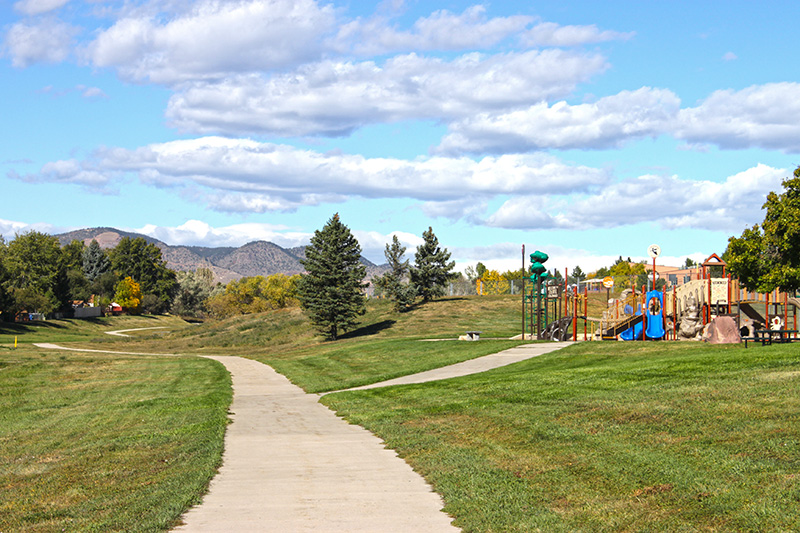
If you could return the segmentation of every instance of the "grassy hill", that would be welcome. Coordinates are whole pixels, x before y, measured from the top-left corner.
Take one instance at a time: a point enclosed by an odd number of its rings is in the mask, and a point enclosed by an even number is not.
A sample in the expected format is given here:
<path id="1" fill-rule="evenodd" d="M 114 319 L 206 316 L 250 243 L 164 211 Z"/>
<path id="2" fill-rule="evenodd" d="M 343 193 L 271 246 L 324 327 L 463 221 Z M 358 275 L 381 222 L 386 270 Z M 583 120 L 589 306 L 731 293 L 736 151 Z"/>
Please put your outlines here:
<path id="1" fill-rule="evenodd" d="M 795 346 L 750 347 L 661 342 L 637 343 L 582 343 L 529 361 L 474 376 L 433 383 L 329 394 L 321 400 L 342 415 L 379 435 L 432 484 L 461 528 L 471 531 L 800 531 L 800 357 Z M 176 319 L 126 317 L 89 325 L 61 322 L 20 332 L 0 329 L 0 463 L 9 466 L 0 475 L 0 531 L 75 529 L 137 529 L 144 516 L 153 529 L 165 528 L 197 494 L 217 463 L 229 391 L 225 376 L 213 362 L 193 357 L 174 358 L 45 352 L 31 347 L 28 338 L 72 340 L 70 345 L 123 351 L 237 354 L 265 361 L 310 391 L 336 390 L 495 352 L 514 343 L 503 339 L 517 333 L 521 319 L 517 297 L 444 298 L 403 314 L 394 314 L 385 302 L 371 301 L 361 327 L 338 342 L 326 343 L 314 335 L 299 310 L 286 310 L 191 326 Z M 128 339 L 112 338 L 101 331 L 163 323 L 172 329 L 143 331 Z M 486 342 L 425 342 L 421 339 L 454 338 L 468 329 L 483 330 Z M 101 509 L 112 509 L 92 523 L 80 522 Z M 124 458 L 124 477 L 111 464 Z M 132 478 L 122 496 L 116 484 Z M 205 443 L 184 454 L 177 447 Z M 99 461 L 101 455 L 117 454 L 111 463 Z M 19 335 L 21 348 L 11 349 L 14 334 Z"/>

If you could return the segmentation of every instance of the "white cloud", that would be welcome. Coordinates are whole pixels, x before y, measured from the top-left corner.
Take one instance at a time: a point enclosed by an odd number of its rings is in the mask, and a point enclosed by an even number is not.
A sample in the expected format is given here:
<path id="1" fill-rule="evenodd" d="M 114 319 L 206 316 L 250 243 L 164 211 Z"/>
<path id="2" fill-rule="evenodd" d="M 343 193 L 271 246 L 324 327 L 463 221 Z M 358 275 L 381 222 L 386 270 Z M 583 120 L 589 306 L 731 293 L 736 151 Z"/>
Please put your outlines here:
<path id="1" fill-rule="evenodd" d="M 391 21 L 379 15 L 368 19 L 357 19 L 342 25 L 335 39 L 331 42 L 331 46 L 341 52 L 359 55 L 378 55 L 403 51 L 484 49 L 524 30 L 535 19 L 531 17 L 519 15 L 504 17 L 486 18 L 486 7 L 477 5 L 467 8 L 462 14 L 455 14 L 446 10 L 439 10 L 426 17 L 419 18 L 410 30 L 402 31 L 391 25 Z"/>
<path id="2" fill-rule="evenodd" d="M 396 235 L 401 244 L 407 248 L 403 258 L 409 260 L 413 265 L 416 247 L 423 243 L 423 239 L 419 236 L 405 232 L 395 231 L 388 234 L 384 234 L 374 231 L 368 231 L 356 229 L 352 229 L 352 232 L 358 241 L 362 249 L 362 254 L 376 264 L 382 264 L 386 262 L 384 253 L 386 245 L 392 243 L 392 238 Z"/>
<path id="3" fill-rule="evenodd" d="M 494 55 L 467 54 L 450 61 L 411 54 L 391 58 L 382 65 L 371 62 L 354 63 L 337 61 L 325 61 L 306 65 L 296 71 L 266 78 L 255 74 L 231 77 L 219 82 L 194 83 L 184 87 L 170 99 L 166 114 L 171 123 L 183 131 L 237 135 L 251 133 L 286 135 L 342 135 L 367 124 L 416 119 L 448 120 L 457 119 L 492 110 L 503 110 L 569 93 L 580 83 L 605 70 L 609 66 L 603 56 L 554 50 Z"/>
<path id="4" fill-rule="evenodd" d="M 570 166 L 547 154 L 510 154 L 479 159 L 431 157 L 411 161 L 387 158 L 366 158 L 359 155 L 319 153 L 282 145 L 216 137 L 207 137 L 151 145 L 133 150 L 117 148 L 99 149 L 89 159 L 59 161 L 45 164 L 39 174 L 24 176 L 27 181 L 50 181 L 107 187 L 127 173 L 135 174 L 145 183 L 163 187 L 176 187 L 220 210 L 260 212 L 342 200 L 350 195 L 371 198 L 411 198 L 423 201 L 444 202 L 462 199 L 466 195 L 489 197 L 501 194 L 537 193 L 542 194 L 582 192 L 606 183 L 609 178 L 605 171 L 583 166 Z"/>
<path id="5" fill-rule="evenodd" d="M 657 136 L 669 130 L 677 115 L 680 105 L 680 99 L 669 90 L 644 87 L 635 91 L 624 91 L 612 96 L 605 97 L 592 104 L 570 105 L 563 101 L 552 105 L 542 102 L 523 109 L 500 114 L 484 113 L 451 124 L 438 149 L 442 153 L 527 151 L 545 148 L 602 148 L 617 147 L 627 140 L 649 136 Z"/>
<path id="6" fill-rule="evenodd" d="M 688 148 L 699 149 L 711 144 L 726 149 L 762 148 L 790 153 L 800 152 L 800 83 L 784 82 L 753 86 L 739 91 L 727 90 L 716 91 L 695 107 L 680 109 L 680 99 L 670 90 L 645 87 L 602 98 L 593 103 L 571 105 L 563 101 L 550 105 L 542 102 L 520 109 L 481 112 L 466 118 L 453 121 L 437 149 L 441 154 L 522 152 L 549 148 L 572 149 L 602 149 L 618 147 L 631 140 L 668 135 L 687 141 Z"/>
<path id="7" fill-rule="evenodd" d="M 101 32 L 86 50 L 87 56 L 95 66 L 117 68 L 120 75 L 126 79 L 164 84 L 173 84 L 188 80 L 217 78 L 232 73 L 280 69 L 320 57 L 322 53 L 321 38 L 333 29 L 335 19 L 333 6 L 321 6 L 311 0 L 249 0 L 234 2 L 203 0 L 193 4 L 191 10 L 168 17 L 151 14 L 136 13 L 119 20 L 111 27 Z"/>
<path id="8" fill-rule="evenodd" d="M 722 59 L 725 61 L 732 61 L 738 59 L 738 57 L 735 53 L 731 52 L 728 52 L 723 55 Z"/>
<path id="9" fill-rule="evenodd" d="M 710 143 L 726 149 L 762 148 L 794 153 L 800 152 L 800 83 L 784 82 L 753 86 L 739 91 L 727 90 L 716 91 L 696 107 L 680 110 L 676 136 L 692 143 Z"/>
<path id="10" fill-rule="evenodd" d="M 507 201 L 487 219 L 487 224 L 496 227 L 534 229 L 559 229 L 608 228 L 653 221 L 664 228 L 689 228 L 736 232 L 763 219 L 761 207 L 768 192 L 781 189 L 781 181 L 789 171 L 760 164 L 747 170 L 729 177 L 722 182 L 684 180 L 674 176 L 657 176 L 649 175 L 621 181 L 605 187 L 597 194 L 576 199 L 543 198 L 539 196 L 518 196 Z"/>
<path id="11" fill-rule="evenodd" d="M 29 16 L 38 15 L 57 9 L 67 4 L 70 0 L 21 0 L 14 3 L 14 9 L 17 11 Z"/>
<path id="12" fill-rule="evenodd" d="M 596 25 L 571 25 L 563 26 L 550 22 L 545 22 L 536 25 L 525 33 L 522 38 L 523 43 L 529 46 L 551 46 L 560 47 L 575 46 L 617 40 L 629 40 L 636 34 L 632 32 L 625 33 L 607 30 L 603 31 L 599 30 Z"/>
<path id="13" fill-rule="evenodd" d="M 3 44 L 4 55 L 10 56 L 14 67 L 24 68 L 36 63 L 57 63 L 67 58 L 71 49 L 73 38 L 77 33 L 77 29 L 70 25 L 59 21 L 45 20 L 34 23 L 25 23 L 19 22 L 12 25 L 6 34 Z"/>
<path id="14" fill-rule="evenodd" d="M 308 243 L 311 234 L 281 225 L 258 223 L 247 223 L 237 224 L 215 228 L 205 222 L 197 220 L 189 220 L 183 224 L 176 227 L 158 226 L 150 224 L 140 228 L 133 228 L 132 231 L 153 237 L 174 246 L 235 247 L 241 246 L 249 242 L 261 240 L 275 243 L 285 248 L 295 247 Z"/>
<path id="15" fill-rule="evenodd" d="M 89 87 L 80 85 L 75 88 L 82 93 L 80 94 L 85 98 L 90 100 L 94 100 L 107 99 L 108 95 L 101 89 L 97 87 Z"/>

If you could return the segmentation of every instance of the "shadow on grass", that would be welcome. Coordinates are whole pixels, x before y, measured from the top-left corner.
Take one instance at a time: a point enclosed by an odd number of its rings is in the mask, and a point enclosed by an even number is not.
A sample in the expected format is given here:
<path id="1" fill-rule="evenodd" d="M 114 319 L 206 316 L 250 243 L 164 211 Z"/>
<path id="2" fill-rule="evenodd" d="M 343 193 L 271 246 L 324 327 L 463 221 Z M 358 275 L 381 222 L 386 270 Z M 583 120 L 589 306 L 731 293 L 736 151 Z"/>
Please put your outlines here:
<path id="1" fill-rule="evenodd" d="M 340 339 L 344 339 L 375 335 L 384 330 L 391 328 L 396 322 L 395 320 L 384 320 L 379 322 L 361 327 L 352 331 L 339 336 Z"/>
<path id="2" fill-rule="evenodd" d="M 0 322 L 0 334 L 14 334 L 31 333 L 38 330 L 47 329 L 66 329 L 65 325 L 54 323 L 47 321 L 36 321 L 34 322 Z"/>

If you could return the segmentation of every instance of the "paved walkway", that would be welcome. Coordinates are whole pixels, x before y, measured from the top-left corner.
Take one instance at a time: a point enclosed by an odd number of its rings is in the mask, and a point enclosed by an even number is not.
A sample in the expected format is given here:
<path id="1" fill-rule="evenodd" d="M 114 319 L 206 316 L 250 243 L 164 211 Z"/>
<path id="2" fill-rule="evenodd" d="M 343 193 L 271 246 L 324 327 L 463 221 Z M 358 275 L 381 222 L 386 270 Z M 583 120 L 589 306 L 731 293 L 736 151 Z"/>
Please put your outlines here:
<path id="1" fill-rule="evenodd" d="M 184 524 L 175 530 L 182 532 L 258 531 L 263 532 L 453 532 L 459 530 L 450 524 L 451 518 L 441 511 L 442 501 L 425 481 L 379 439 L 361 427 L 348 424 L 318 402 L 318 396 L 305 393 L 268 366 L 253 360 L 231 356 L 207 356 L 222 363 L 233 376 L 232 424 L 226 430 L 223 463 L 201 504 L 183 515 Z M 561 348 L 568 342 L 525 345 L 448 367 L 364 387 L 368 388 L 405 383 L 417 383 L 480 372 L 526 359 Z M 43 348 L 61 348 L 56 345 L 42 344 Z"/>
<path id="2" fill-rule="evenodd" d="M 432 370 L 346 390 L 359 390 L 405 384 L 421 383 L 479 373 L 518 362 L 562 348 L 571 344 L 570 342 L 550 342 L 546 343 L 525 344 L 493 354 Z"/>

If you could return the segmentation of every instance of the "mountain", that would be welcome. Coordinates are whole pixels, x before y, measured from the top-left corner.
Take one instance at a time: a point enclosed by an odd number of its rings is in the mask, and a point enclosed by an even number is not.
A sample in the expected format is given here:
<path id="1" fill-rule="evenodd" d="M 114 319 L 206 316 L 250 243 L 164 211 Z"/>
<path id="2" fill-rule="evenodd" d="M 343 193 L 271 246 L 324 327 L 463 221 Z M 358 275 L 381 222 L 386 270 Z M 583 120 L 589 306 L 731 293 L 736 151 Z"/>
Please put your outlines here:
<path id="1" fill-rule="evenodd" d="M 135 238 L 140 237 L 160 248 L 164 259 L 168 267 L 177 271 L 191 271 L 203 267 L 211 269 L 216 280 L 224 284 L 235 279 L 260 275 L 267 276 L 278 273 L 290 275 L 305 272 L 300 260 L 305 258 L 305 246 L 285 249 L 273 243 L 264 241 L 254 241 L 239 247 L 226 247 L 172 246 L 148 236 L 107 227 L 99 227 L 77 230 L 56 235 L 62 246 L 74 240 L 79 240 L 88 246 L 94 238 L 102 248 L 114 248 L 123 237 Z M 367 269 L 367 280 L 380 275 L 388 270 L 388 265 L 377 265 L 362 257 L 361 261 Z"/>

